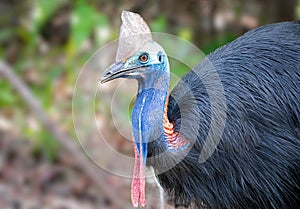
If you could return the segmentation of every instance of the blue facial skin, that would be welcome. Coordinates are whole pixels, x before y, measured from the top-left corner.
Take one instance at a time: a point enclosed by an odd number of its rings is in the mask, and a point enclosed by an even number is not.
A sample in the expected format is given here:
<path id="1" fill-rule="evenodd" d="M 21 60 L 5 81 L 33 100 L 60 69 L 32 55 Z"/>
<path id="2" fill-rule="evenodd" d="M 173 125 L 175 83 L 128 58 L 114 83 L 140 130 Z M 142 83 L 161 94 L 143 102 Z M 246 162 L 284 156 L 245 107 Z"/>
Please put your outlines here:
<path id="1" fill-rule="evenodd" d="M 142 71 L 142 75 L 135 77 L 138 81 L 138 92 L 132 114 L 132 124 L 133 134 L 136 146 L 139 154 L 140 154 L 140 144 L 142 149 L 144 163 L 146 163 L 147 153 L 147 147 L 148 143 L 159 138 L 163 132 L 163 122 L 164 110 L 166 99 L 168 95 L 168 92 L 170 75 L 167 62 L 166 60 L 166 56 L 159 52 L 158 57 L 159 63 L 151 64 L 151 59 L 146 63 L 141 63 L 138 65 L 145 65 L 146 69 Z"/>
<path id="2" fill-rule="evenodd" d="M 132 126 L 135 143 L 138 149 L 138 153 L 140 153 L 139 148 L 140 150 L 140 143 L 142 143 L 144 163 L 147 156 L 147 143 L 153 140 L 158 139 L 163 131 L 163 114 L 164 110 L 163 108 L 166 101 L 167 92 L 162 91 L 158 89 L 150 88 L 148 89 L 143 89 L 138 93 L 132 114 Z M 153 130 L 157 130 L 157 133 L 153 133 L 152 134 Z"/>

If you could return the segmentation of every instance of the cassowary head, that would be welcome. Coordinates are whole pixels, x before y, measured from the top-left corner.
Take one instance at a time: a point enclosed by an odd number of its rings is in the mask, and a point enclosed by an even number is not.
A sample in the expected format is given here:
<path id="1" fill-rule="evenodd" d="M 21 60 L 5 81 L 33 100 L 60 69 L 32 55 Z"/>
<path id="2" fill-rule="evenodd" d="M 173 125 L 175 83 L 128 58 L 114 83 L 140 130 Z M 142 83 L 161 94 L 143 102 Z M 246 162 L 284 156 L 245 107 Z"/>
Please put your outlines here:
<path id="1" fill-rule="evenodd" d="M 104 74 L 101 82 L 103 83 L 117 78 L 121 78 L 136 79 L 142 84 L 146 85 L 153 84 L 150 81 L 154 82 L 159 77 L 164 74 L 169 74 L 169 70 L 167 66 L 168 62 L 167 58 L 163 49 L 160 45 L 153 41 L 149 41 L 141 48 L 134 54 L 122 60 L 116 62 L 112 65 L 109 68 Z"/>
<path id="2" fill-rule="evenodd" d="M 148 86 L 155 83 L 155 79 L 158 79 L 160 76 L 165 74 L 169 75 L 168 59 L 164 50 L 159 44 L 152 40 L 151 32 L 149 28 L 142 18 L 137 14 L 127 11 L 123 11 L 121 16 L 122 20 L 122 25 L 120 31 L 119 38 L 119 42 L 118 49 L 116 57 L 116 62 L 109 67 L 105 72 L 101 80 L 102 83 L 118 78 L 138 79 L 139 83 Z"/>
<path id="3" fill-rule="evenodd" d="M 104 73 L 100 83 L 104 83 L 117 78 L 137 79 L 138 83 L 138 92 L 132 114 L 132 126 L 135 145 L 135 162 L 134 173 L 131 192 L 133 205 L 137 208 L 139 200 L 141 205 L 145 206 L 145 198 L 144 194 L 145 186 L 145 166 L 147 157 L 148 143 L 161 137 L 164 133 L 164 125 L 169 124 L 164 122 L 164 114 L 167 101 L 170 75 L 167 56 L 163 48 L 153 40 L 149 28 L 142 18 L 137 14 L 125 11 L 122 14 L 122 25 L 120 30 L 118 50 L 115 63 L 110 66 Z"/>

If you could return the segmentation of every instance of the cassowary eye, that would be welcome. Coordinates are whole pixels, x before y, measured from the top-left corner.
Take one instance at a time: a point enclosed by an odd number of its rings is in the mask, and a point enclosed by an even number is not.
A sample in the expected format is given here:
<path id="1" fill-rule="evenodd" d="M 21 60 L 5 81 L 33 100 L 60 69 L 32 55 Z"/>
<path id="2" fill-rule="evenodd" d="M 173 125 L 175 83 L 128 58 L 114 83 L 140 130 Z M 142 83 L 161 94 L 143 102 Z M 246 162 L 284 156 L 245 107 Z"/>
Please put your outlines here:
<path id="1" fill-rule="evenodd" d="M 148 60 L 149 59 L 147 54 L 143 54 L 138 57 L 140 58 L 138 58 L 141 63 L 146 63 Z"/>

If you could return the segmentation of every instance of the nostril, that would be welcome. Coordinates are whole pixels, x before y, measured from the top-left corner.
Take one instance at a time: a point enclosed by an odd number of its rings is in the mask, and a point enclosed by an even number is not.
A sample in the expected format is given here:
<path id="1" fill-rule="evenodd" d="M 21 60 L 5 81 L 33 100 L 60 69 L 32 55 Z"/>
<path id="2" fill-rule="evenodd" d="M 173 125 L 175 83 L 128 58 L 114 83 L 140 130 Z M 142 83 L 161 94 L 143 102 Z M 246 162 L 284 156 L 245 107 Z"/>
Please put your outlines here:
<path id="1" fill-rule="evenodd" d="M 110 71 L 106 73 L 105 72 L 105 76 L 107 76 L 113 73 L 110 72 Z"/>

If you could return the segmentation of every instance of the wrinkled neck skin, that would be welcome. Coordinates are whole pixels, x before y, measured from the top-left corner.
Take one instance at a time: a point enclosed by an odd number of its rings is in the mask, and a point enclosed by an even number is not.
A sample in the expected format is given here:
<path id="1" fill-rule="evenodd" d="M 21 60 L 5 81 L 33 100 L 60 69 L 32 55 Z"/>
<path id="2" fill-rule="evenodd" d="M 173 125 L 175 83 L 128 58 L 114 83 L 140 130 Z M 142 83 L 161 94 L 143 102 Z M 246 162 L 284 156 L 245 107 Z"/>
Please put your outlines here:
<path id="1" fill-rule="evenodd" d="M 136 147 L 139 155 L 142 149 L 142 158 L 144 159 L 144 163 L 146 163 L 147 151 L 147 144 L 152 141 L 158 139 L 163 133 L 163 127 L 164 109 L 166 101 L 168 95 L 169 83 L 170 75 L 168 70 L 154 69 L 150 70 L 149 74 L 142 77 L 138 78 L 138 92 L 132 114 L 132 125 L 134 138 Z"/>

